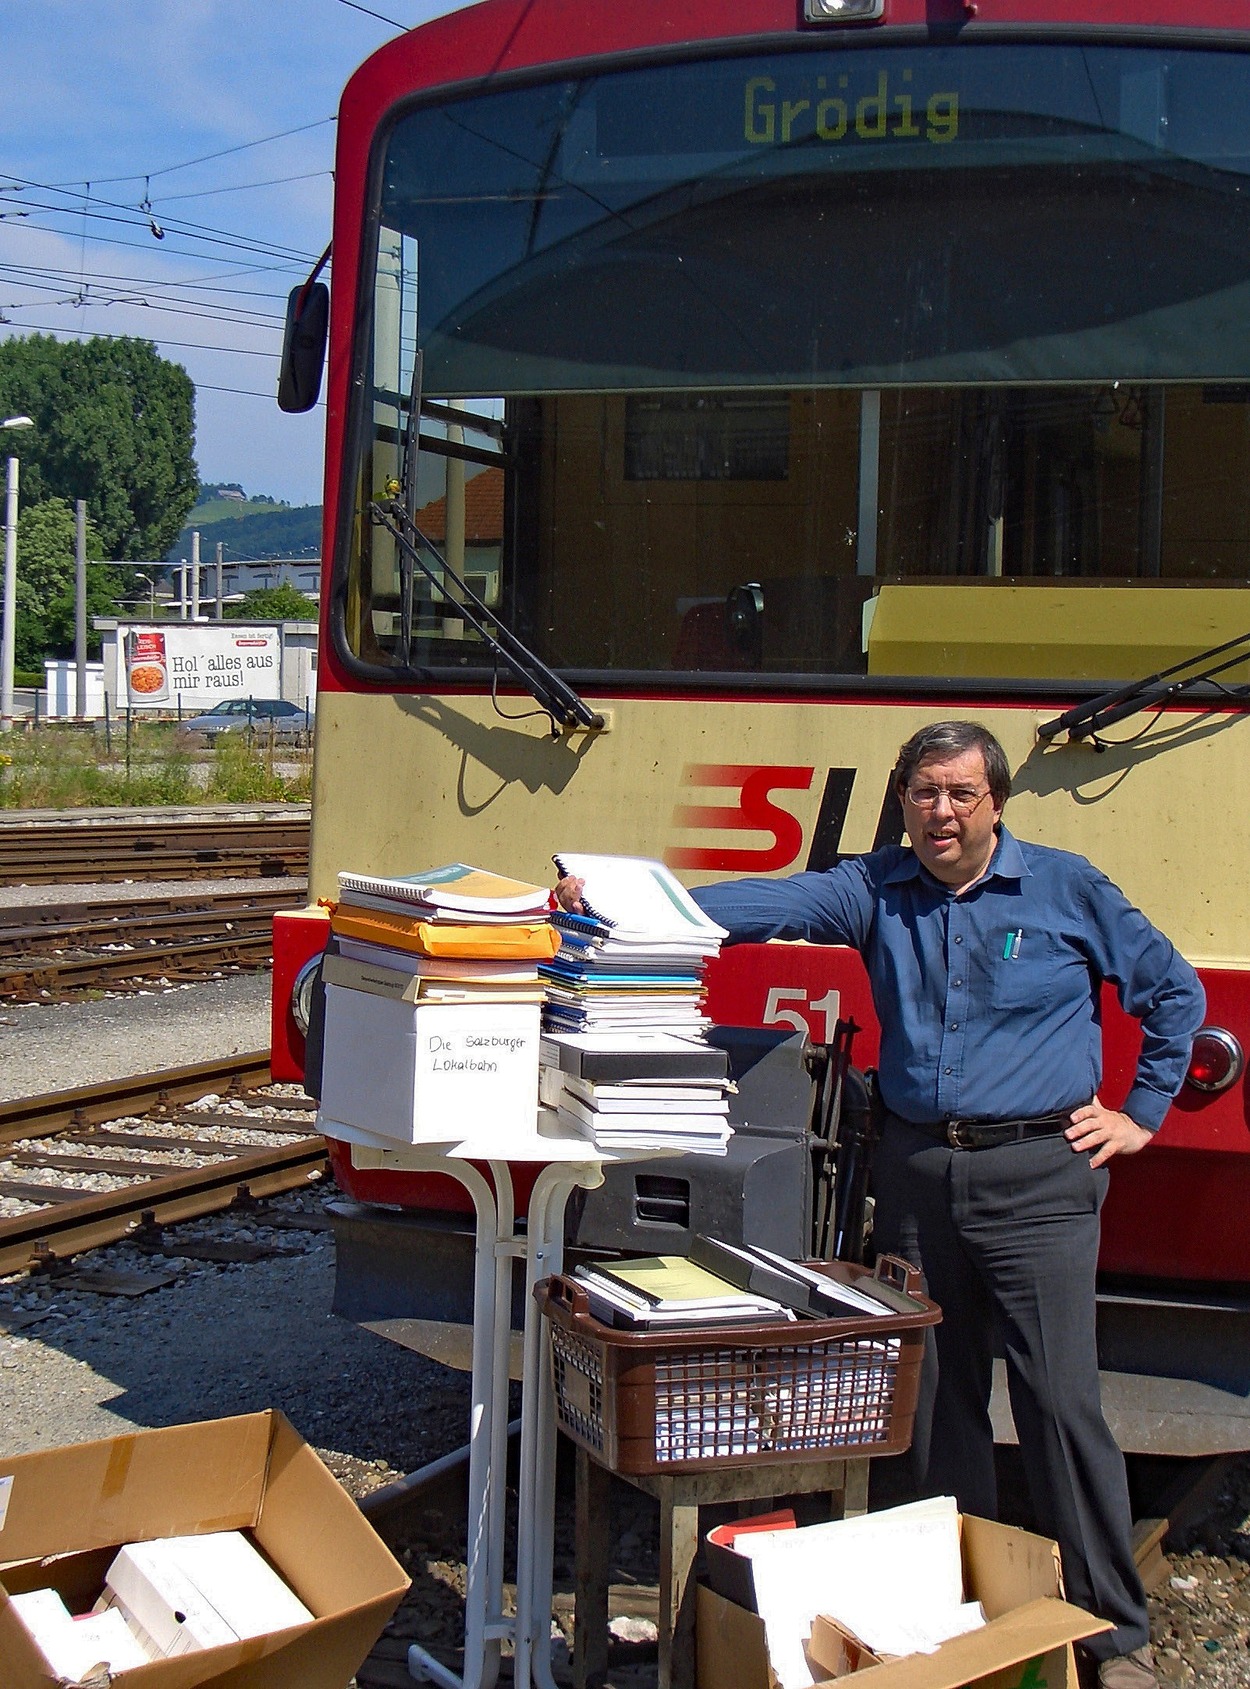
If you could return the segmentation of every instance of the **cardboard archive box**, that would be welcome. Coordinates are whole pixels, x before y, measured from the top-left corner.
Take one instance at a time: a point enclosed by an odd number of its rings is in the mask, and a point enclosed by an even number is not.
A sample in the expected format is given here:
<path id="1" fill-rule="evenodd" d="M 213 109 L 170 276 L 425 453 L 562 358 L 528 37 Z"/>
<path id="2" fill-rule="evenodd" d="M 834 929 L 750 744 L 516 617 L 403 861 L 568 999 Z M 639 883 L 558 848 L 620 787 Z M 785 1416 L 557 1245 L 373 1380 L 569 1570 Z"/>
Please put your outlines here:
<path id="1" fill-rule="evenodd" d="M 479 1135 L 475 1128 L 484 1125 L 500 1137 L 500 1155 L 506 1155 L 508 1137 L 534 1132 L 538 1101 L 539 1004 L 415 1004 L 330 984 L 326 990 L 321 1106 L 326 1117 L 383 1138 L 410 1144 L 448 1142 Z"/>
<path id="2" fill-rule="evenodd" d="M 52 1586 L 75 1613 L 87 1612 L 100 1594 L 106 1571 L 122 1545 L 166 1536 L 243 1530 L 314 1616 L 313 1622 L 277 1633 L 164 1659 L 113 1676 L 115 1689 L 343 1689 L 378 1637 L 408 1586 L 408 1577 L 319 1458 L 282 1415 L 273 1411 L 147 1432 L 0 1460 L 0 1659 L 4 1689 L 53 1689 L 56 1681 L 11 1604 L 9 1594 Z"/>
<path id="3" fill-rule="evenodd" d="M 1056 1689 L 1078 1689 L 1072 1643 L 1113 1627 L 1062 1600 L 1062 1582 L 1057 1545 L 1032 1533 L 966 1515 L 959 1522 L 966 1598 L 982 1602 L 989 1623 L 983 1628 L 945 1642 L 934 1652 L 879 1662 L 869 1655 L 850 1674 L 856 1689 Z M 705 1586 L 697 1595 L 697 1689 L 775 1689 L 761 1617 Z M 847 1676 L 859 1652 L 835 1623 L 817 1618 L 808 1651 L 824 1682 Z M 882 1566 L 882 1578 L 890 1578 L 889 1564 Z"/>

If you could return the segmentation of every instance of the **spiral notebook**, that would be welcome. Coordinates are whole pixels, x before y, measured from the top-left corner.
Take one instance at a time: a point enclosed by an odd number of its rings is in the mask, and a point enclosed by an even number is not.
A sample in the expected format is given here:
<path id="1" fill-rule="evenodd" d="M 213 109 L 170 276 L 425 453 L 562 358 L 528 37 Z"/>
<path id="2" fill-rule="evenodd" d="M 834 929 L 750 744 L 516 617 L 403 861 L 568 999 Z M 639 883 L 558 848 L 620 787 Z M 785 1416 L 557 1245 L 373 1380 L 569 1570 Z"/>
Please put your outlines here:
<path id="1" fill-rule="evenodd" d="M 456 862 L 408 876 L 386 876 L 344 871 L 338 874 L 340 890 L 353 900 L 357 897 L 379 899 L 384 907 L 410 906 L 461 915 L 477 914 L 540 918 L 549 910 L 552 901 L 548 889 Z"/>
<path id="2" fill-rule="evenodd" d="M 673 873 L 662 862 L 641 858 L 560 851 L 552 857 L 561 878 L 574 877 L 584 882 L 581 900 L 585 912 L 615 937 L 690 938 L 708 940 L 713 950 L 728 934 L 704 913 Z"/>

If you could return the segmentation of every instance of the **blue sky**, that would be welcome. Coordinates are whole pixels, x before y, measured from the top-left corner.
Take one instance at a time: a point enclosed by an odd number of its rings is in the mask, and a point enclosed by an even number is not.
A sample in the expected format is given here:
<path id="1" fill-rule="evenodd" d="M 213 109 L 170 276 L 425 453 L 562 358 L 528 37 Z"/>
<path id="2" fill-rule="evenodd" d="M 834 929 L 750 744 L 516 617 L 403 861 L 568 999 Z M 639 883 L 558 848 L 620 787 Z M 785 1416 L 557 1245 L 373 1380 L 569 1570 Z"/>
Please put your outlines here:
<path id="1" fill-rule="evenodd" d="M 361 0 L 379 18 L 339 0 L 37 0 L 4 6 L 5 89 L 0 106 L 0 314 L 0 336 L 37 328 L 64 336 L 140 334 L 188 370 L 197 387 L 197 459 L 202 479 L 227 481 L 298 504 L 321 500 L 324 408 L 299 418 L 280 414 L 273 399 L 285 298 L 330 239 L 334 116 L 342 86 L 358 63 L 404 28 L 454 8 L 442 0 Z"/>

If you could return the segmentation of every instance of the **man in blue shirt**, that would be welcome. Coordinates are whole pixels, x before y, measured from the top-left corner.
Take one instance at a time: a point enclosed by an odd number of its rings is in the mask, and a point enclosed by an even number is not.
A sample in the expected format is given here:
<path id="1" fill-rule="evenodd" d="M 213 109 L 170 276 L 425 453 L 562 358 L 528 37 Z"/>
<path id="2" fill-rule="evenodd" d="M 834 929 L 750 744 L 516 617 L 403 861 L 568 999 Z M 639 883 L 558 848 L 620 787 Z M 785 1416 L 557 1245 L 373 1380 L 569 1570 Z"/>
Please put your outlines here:
<path id="1" fill-rule="evenodd" d="M 921 730 L 901 748 L 893 777 L 911 847 L 890 846 L 822 873 L 729 882 L 696 890 L 697 901 L 737 942 L 794 939 L 854 946 L 865 959 L 881 1030 L 879 1085 L 887 1115 L 874 1166 L 875 1246 L 918 1262 L 945 1316 L 935 1335 L 913 1452 L 923 1494 L 954 1493 L 963 1511 L 993 1517 L 997 1507 L 989 1401 L 995 1331 L 1004 1348 L 1012 1407 L 1039 1524 L 1060 1543 L 1068 1597 L 1117 1627 L 1089 1642 L 1104 1689 L 1145 1689 L 1155 1683 L 1144 1595 L 1134 1562 L 1124 1462 L 1101 1413 L 1096 1350 L 1094 1278 L 1108 1161 L 1146 1148 L 1182 1082 L 1205 1002 L 1193 968 L 1108 879 L 1081 856 L 1016 840 L 1001 824 L 1011 773 L 999 743 L 976 722 L 941 722 Z M 1109 979 L 1144 1031 L 1135 1081 L 1120 1110 L 1102 1102 L 1099 989 Z"/>

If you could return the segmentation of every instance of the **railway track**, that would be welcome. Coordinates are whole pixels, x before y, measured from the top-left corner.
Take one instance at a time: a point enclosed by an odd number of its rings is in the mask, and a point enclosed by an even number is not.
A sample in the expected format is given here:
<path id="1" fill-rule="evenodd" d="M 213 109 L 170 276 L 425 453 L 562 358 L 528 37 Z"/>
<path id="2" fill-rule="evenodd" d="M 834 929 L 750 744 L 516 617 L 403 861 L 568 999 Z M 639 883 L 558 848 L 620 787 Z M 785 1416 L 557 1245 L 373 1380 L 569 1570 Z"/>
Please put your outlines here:
<path id="1" fill-rule="evenodd" d="M 320 1178 L 326 1165 L 324 1141 L 312 1130 L 315 1104 L 306 1098 L 266 1093 L 270 1078 L 267 1052 L 0 1104 L 0 1275 L 52 1265 L 83 1251 L 148 1230 L 228 1208 L 235 1203 L 303 1187 Z M 214 1105 L 192 1107 L 211 1094 Z"/>
<path id="2" fill-rule="evenodd" d="M 0 885 L 39 885 L 134 880 L 307 875 L 310 820 L 305 813 L 294 816 L 168 818 L 155 814 L 145 820 L 72 819 L 10 823 L 0 827 Z"/>
<path id="3" fill-rule="evenodd" d="M 0 909 L 0 998 L 22 1001 L 47 999 L 90 987 L 124 985 L 158 978 L 170 981 L 193 979 L 229 967 L 264 967 L 272 955 L 272 915 L 302 897 L 305 882 L 294 880 L 277 890 L 207 893 L 109 901 L 38 905 Z"/>

